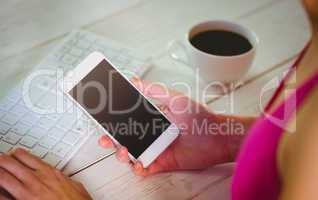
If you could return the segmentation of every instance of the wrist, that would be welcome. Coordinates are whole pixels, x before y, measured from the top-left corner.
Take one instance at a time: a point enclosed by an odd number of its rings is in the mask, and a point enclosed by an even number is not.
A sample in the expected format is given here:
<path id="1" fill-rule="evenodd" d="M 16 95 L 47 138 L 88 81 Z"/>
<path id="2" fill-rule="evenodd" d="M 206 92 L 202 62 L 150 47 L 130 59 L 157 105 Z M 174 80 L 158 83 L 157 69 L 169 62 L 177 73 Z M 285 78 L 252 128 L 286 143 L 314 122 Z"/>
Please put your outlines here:
<path id="1" fill-rule="evenodd" d="M 254 117 L 243 117 L 224 115 L 219 115 L 216 117 L 219 124 L 220 123 L 221 124 L 228 123 L 231 128 L 226 131 L 228 132 L 225 132 L 219 133 L 223 136 L 227 138 L 225 140 L 226 156 L 228 158 L 228 162 L 232 162 L 235 161 L 238 154 L 240 150 L 241 146 L 245 139 L 252 124 L 254 123 L 255 119 Z"/>
<path id="2" fill-rule="evenodd" d="M 244 140 L 246 135 L 242 135 L 240 136 L 230 136 L 227 138 L 227 142 L 226 144 L 228 160 L 230 162 L 234 162 L 236 159 L 240 150 L 242 144 Z"/>

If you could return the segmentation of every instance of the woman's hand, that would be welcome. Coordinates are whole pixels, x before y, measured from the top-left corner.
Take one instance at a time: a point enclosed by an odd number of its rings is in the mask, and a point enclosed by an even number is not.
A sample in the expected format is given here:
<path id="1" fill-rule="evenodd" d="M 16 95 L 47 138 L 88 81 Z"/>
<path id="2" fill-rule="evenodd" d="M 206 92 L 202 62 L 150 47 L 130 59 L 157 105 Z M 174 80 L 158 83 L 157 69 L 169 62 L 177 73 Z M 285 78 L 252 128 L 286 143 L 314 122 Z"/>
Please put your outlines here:
<path id="1" fill-rule="evenodd" d="M 253 120 L 244 118 L 226 117 L 220 115 L 216 115 L 210 112 L 207 108 L 184 95 L 178 92 L 169 90 L 161 85 L 146 83 L 137 79 L 132 80 L 136 87 L 142 91 L 144 95 L 157 100 L 161 103 L 160 109 L 164 112 L 171 122 L 175 123 L 179 128 L 181 132 L 180 136 L 146 169 L 143 168 L 142 164 L 138 162 L 132 165 L 133 171 L 138 175 L 145 176 L 156 173 L 166 171 L 180 170 L 203 169 L 216 164 L 232 161 L 245 134 L 247 128 Z M 225 123 L 231 120 L 232 123 L 238 123 L 238 126 L 242 125 L 244 130 L 237 137 L 226 130 L 221 130 Z M 118 147 L 116 155 L 118 159 L 123 162 L 129 162 L 128 152 L 125 147 Z M 115 147 L 112 141 L 108 136 L 102 136 L 99 141 L 100 146 L 107 148 Z"/>
<path id="2" fill-rule="evenodd" d="M 18 149 L 10 155 L 6 155 L 4 154 L 0 155 L 0 188 L 2 188 L 12 195 L 16 200 L 91 200 L 91 198 L 81 183 L 76 182 L 65 176 L 60 172 L 24 150 Z M 0 200 L 6 200 L 10 199 L 0 193 Z"/>

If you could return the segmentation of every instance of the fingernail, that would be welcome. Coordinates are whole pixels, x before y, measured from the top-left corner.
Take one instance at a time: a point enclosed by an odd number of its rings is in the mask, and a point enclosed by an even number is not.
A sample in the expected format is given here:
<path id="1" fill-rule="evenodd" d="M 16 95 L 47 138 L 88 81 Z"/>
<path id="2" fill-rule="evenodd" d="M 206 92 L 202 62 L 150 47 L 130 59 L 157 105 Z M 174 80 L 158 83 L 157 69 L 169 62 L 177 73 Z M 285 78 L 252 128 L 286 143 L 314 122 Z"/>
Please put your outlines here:
<path id="1" fill-rule="evenodd" d="M 101 136 L 99 139 L 99 141 L 101 141 L 105 139 L 105 136 Z"/>
<path id="2" fill-rule="evenodd" d="M 122 148 L 119 150 L 119 152 L 121 155 L 125 155 L 126 153 L 126 149 Z"/>
<path id="3" fill-rule="evenodd" d="M 102 139 L 99 140 L 99 144 L 102 146 L 107 146 L 109 143 L 109 141 L 105 139 L 100 138 Z"/>
<path id="4" fill-rule="evenodd" d="M 119 152 L 119 158 L 123 161 L 127 160 L 126 157 L 126 153 L 124 152 Z"/>
<path id="5" fill-rule="evenodd" d="M 143 169 L 143 167 L 139 162 L 135 164 L 135 170 L 139 173 L 141 173 Z"/>

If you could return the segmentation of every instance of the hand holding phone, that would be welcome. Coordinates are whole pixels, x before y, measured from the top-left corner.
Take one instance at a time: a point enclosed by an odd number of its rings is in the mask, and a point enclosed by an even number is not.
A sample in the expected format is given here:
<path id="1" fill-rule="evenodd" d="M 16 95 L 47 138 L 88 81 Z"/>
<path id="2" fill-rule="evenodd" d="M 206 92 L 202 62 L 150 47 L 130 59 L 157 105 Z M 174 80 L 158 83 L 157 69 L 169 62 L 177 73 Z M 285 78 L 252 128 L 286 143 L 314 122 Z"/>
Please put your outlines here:
<path id="1" fill-rule="evenodd" d="M 101 131 L 109 137 L 116 146 L 125 146 L 128 151 L 129 158 L 134 162 L 140 161 L 144 167 L 148 167 L 178 136 L 179 130 L 175 124 L 171 123 L 161 111 L 154 105 L 146 99 L 140 91 L 100 53 L 96 52 L 91 54 L 80 64 L 74 69 L 72 75 L 67 77 L 64 83 L 64 90 L 67 95 L 71 99 L 93 120 Z"/>
<path id="2" fill-rule="evenodd" d="M 204 169 L 213 165 L 228 162 L 232 162 L 230 152 L 227 147 L 234 146 L 238 146 L 237 141 L 243 140 L 244 136 L 223 136 L 217 133 L 213 134 L 198 131 L 198 130 L 194 122 L 200 127 L 206 122 L 221 124 L 227 121 L 229 116 L 220 117 L 211 112 L 204 106 L 181 93 L 173 90 L 168 89 L 159 84 L 152 83 L 134 78 L 131 82 L 147 97 L 157 100 L 161 106 L 158 106 L 161 110 L 169 119 L 173 123 L 182 128 L 179 136 L 163 153 L 159 155 L 155 161 L 146 168 L 140 162 L 134 163 L 130 162 L 127 149 L 123 146 L 117 147 L 116 157 L 117 157 L 119 161 L 129 163 L 132 167 L 133 172 L 137 175 L 142 176 L 147 176 L 161 172 L 181 170 L 193 170 Z M 110 138 L 105 135 L 99 139 L 99 145 L 104 148 L 113 148 L 114 144 Z"/>

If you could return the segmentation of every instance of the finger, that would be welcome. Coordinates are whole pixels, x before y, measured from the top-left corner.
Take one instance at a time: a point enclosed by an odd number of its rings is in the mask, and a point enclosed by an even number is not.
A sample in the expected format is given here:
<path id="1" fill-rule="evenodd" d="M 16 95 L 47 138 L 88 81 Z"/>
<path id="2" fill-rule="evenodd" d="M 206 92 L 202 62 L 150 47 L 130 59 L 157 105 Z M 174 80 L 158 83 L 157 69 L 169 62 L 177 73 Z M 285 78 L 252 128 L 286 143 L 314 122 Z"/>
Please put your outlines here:
<path id="1" fill-rule="evenodd" d="M 12 157 L 7 155 L 2 154 L 1 156 L 0 154 L 0 168 L 1 168 L 7 171 L 13 175 L 19 180 L 27 185 L 37 185 L 38 181 L 39 181 L 36 176 L 32 173 L 31 169 L 28 168 Z"/>
<path id="2" fill-rule="evenodd" d="M 66 187 L 70 187 L 74 189 L 78 192 L 85 196 L 89 197 L 90 196 L 88 192 L 87 192 L 85 188 L 82 184 L 82 183 L 76 181 L 64 175 L 61 171 L 57 170 L 55 170 L 55 174 L 59 181 L 63 184 L 64 188 Z"/>
<path id="3" fill-rule="evenodd" d="M 160 104 L 161 105 L 157 105 L 157 106 L 161 112 L 165 114 L 165 115 L 169 115 L 171 111 L 170 110 L 168 106 Z"/>
<path id="4" fill-rule="evenodd" d="M 128 155 L 128 151 L 126 147 L 119 147 L 116 153 L 116 155 L 117 159 L 121 162 L 128 163 L 130 160 Z"/>
<path id="5" fill-rule="evenodd" d="M 23 149 L 19 148 L 12 153 L 12 156 L 22 163 L 26 166 L 34 170 L 42 169 L 48 167 L 50 166 L 48 165 L 41 160 L 35 156 L 34 156 L 28 152 Z"/>
<path id="6" fill-rule="evenodd" d="M 16 199 L 27 199 L 27 197 L 29 194 L 28 190 L 27 190 L 21 182 L 15 177 L 7 171 L 3 169 L 0 168 L 0 187 L 4 189 L 9 193 Z"/>
<path id="7" fill-rule="evenodd" d="M 155 163 L 151 164 L 148 168 L 144 168 L 141 162 L 140 161 L 136 162 L 133 166 L 133 171 L 136 175 L 140 176 L 144 176 L 144 177 L 158 173 L 163 171 L 162 167 L 159 165 Z"/>
<path id="8" fill-rule="evenodd" d="M 164 84 L 160 83 L 153 83 L 134 78 L 132 81 L 141 92 L 146 96 L 150 98 L 152 98 L 158 101 L 162 104 L 169 108 L 169 114 L 174 118 L 176 114 L 185 114 L 194 109 L 193 106 L 196 105 L 200 108 L 201 108 L 200 104 L 194 104 L 194 102 L 188 97 L 181 93 L 177 91 L 168 89 Z"/>
<path id="9" fill-rule="evenodd" d="M 76 181 L 69 179 L 71 180 L 69 180 L 72 186 L 79 192 L 83 195 L 89 197 L 90 195 L 82 183 Z"/>
<path id="10" fill-rule="evenodd" d="M 11 199 L 7 197 L 3 195 L 2 196 L 0 192 L 0 200 L 9 200 Z"/>
<path id="11" fill-rule="evenodd" d="M 103 137 L 102 135 L 98 141 L 99 145 L 104 148 L 113 148 L 114 146 L 113 142 L 112 142 L 111 138 L 107 137 L 109 136 L 103 135 Z"/>
<path id="12" fill-rule="evenodd" d="M 150 82 L 138 79 L 139 78 L 134 78 L 130 81 L 146 96 L 155 99 L 159 101 L 163 104 L 169 105 L 170 100 L 178 96 L 184 96 L 183 94 L 173 90 L 168 89 L 168 87 L 161 83 L 155 82 Z"/>
<path id="13" fill-rule="evenodd" d="M 135 174 L 139 176 L 143 176 L 141 175 L 143 174 L 145 169 L 144 169 L 142 164 L 138 161 L 134 164 L 133 163 L 132 169 Z"/>
<path id="14" fill-rule="evenodd" d="M 0 186 L 0 200 L 11 200 L 15 198 L 13 197 L 12 196 L 12 195 L 2 188 Z"/>

